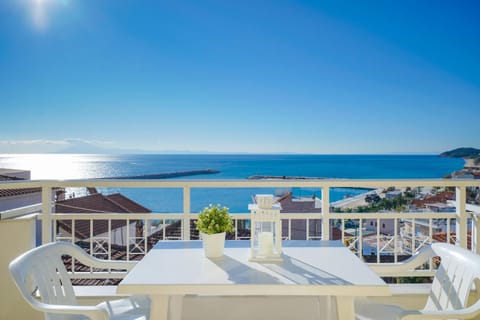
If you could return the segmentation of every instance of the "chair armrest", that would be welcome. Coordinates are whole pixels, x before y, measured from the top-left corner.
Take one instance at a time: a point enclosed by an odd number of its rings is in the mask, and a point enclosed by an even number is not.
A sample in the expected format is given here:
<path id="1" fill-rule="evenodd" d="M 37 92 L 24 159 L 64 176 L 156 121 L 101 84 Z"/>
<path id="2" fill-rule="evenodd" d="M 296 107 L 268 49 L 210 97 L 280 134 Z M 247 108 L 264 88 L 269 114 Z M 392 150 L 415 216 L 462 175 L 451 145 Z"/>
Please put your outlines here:
<path id="1" fill-rule="evenodd" d="M 455 310 L 433 311 L 426 311 L 422 310 L 416 311 L 403 311 L 400 315 L 399 319 L 404 320 L 412 320 L 435 319 L 473 319 L 475 316 L 480 314 L 480 300 L 471 306 L 466 308 Z"/>
<path id="2" fill-rule="evenodd" d="M 83 264 L 91 267 L 103 269 L 125 269 L 129 271 L 136 265 L 136 261 L 109 260 L 105 260 L 96 258 L 88 254 L 80 247 L 69 244 L 67 244 L 65 248 L 68 254 L 79 261 Z"/>
<path id="3" fill-rule="evenodd" d="M 435 256 L 433 251 L 430 246 L 428 246 L 421 249 L 417 254 L 402 262 L 396 263 L 368 264 L 371 269 L 380 276 L 397 276 L 403 273 L 414 269 L 420 266 L 431 258 Z"/>

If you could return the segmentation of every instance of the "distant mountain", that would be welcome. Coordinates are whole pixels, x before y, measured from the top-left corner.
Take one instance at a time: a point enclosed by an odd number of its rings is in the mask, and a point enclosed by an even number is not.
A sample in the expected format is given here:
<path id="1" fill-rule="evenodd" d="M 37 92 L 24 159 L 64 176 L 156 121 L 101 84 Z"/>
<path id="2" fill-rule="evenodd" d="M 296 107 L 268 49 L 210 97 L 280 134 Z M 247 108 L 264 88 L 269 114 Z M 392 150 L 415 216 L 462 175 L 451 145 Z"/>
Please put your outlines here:
<path id="1" fill-rule="evenodd" d="M 96 145 L 93 143 L 80 140 L 74 140 L 72 139 L 67 141 L 68 142 L 68 146 L 54 152 L 54 153 L 67 154 L 214 154 L 220 152 L 202 151 L 178 150 L 156 150 L 132 149 L 110 148 Z"/>
<path id="2" fill-rule="evenodd" d="M 441 157 L 456 158 L 479 158 L 480 156 L 480 149 L 464 147 L 460 148 L 457 148 L 453 150 L 447 151 L 440 154 Z"/>
<path id="3" fill-rule="evenodd" d="M 65 148 L 59 150 L 55 153 L 70 154 L 132 154 L 136 153 L 143 154 L 150 153 L 144 150 L 134 149 L 128 149 L 108 148 L 97 146 L 91 143 L 82 141 L 73 140 L 69 142 L 69 146 Z"/>

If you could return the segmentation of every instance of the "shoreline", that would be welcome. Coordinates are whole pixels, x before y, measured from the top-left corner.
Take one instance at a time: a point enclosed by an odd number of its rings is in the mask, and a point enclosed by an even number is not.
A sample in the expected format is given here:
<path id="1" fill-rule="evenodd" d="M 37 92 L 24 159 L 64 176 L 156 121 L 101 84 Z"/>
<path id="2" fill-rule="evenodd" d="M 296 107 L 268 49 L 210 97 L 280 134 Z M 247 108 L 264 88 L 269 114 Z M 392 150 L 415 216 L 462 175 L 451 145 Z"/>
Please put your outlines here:
<path id="1" fill-rule="evenodd" d="M 351 197 L 335 201 L 330 203 L 330 206 L 336 208 L 347 209 L 351 209 L 368 204 L 365 200 L 366 195 L 371 194 L 375 194 L 380 195 L 383 190 L 383 188 L 379 188 Z"/>

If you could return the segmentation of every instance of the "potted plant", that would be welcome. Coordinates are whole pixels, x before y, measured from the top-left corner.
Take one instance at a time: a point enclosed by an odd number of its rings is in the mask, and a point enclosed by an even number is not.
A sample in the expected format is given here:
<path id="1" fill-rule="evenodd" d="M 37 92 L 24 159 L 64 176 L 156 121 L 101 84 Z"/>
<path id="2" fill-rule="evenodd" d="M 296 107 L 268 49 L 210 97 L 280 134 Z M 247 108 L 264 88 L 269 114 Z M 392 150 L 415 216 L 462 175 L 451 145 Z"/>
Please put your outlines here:
<path id="1" fill-rule="evenodd" d="M 203 211 L 199 213 L 196 226 L 201 235 L 202 240 L 206 257 L 218 257 L 223 255 L 226 232 L 234 232 L 233 221 L 229 214 L 229 209 L 224 206 L 210 204 L 207 208 L 206 206 Z"/>

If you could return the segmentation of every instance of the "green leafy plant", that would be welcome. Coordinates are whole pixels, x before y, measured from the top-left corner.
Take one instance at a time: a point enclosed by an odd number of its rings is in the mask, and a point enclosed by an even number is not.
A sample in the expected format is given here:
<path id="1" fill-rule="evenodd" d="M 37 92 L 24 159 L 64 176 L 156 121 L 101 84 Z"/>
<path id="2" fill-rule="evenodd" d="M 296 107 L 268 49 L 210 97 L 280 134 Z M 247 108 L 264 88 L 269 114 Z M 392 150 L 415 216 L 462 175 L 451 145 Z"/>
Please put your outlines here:
<path id="1" fill-rule="evenodd" d="M 234 232 L 233 221 L 229 214 L 229 210 L 226 206 L 214 205 L 210 204 L 209 206 L 204 208 L 204 209 L 198 216 L 197 225 L 196 223 L 197 230 L 205 234 L 212 234 L 226 232 Z"/>

